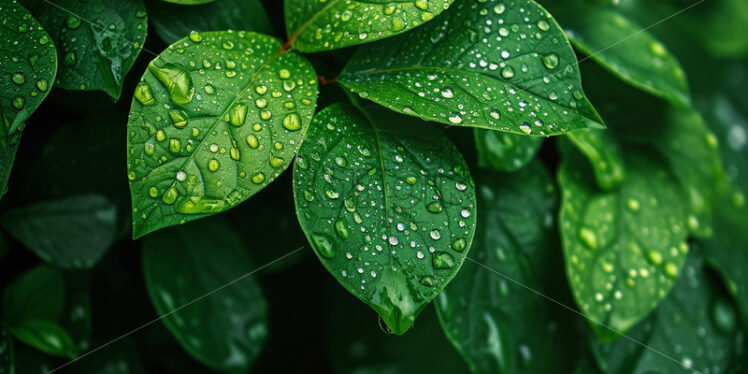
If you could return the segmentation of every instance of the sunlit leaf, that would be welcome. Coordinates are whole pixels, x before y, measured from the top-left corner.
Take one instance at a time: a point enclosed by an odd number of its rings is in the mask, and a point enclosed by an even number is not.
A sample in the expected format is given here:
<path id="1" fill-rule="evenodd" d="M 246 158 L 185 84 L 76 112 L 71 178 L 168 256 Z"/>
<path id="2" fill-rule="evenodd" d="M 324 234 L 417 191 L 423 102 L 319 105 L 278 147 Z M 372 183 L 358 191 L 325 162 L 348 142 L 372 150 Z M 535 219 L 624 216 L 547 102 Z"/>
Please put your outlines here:
<path id="1" fill-rule="evenodd" d="M 418 315 L 459 270 L 471 244 L 475 228 L 475 189 L 466 164 L 456 148 L 438 131 L 407 117 L 396 116 L 376 106 L 366 107 L 364 113 L 346 104 L 334 104 L 317 114 L 294 167 L 294 193 L 299 221 L 321 262 L 344 287 L 375 310 L 395 334 L 404 334 L 412 325 Z"/>
<path id="2" fill-rule="evenodd" d="M 132 235 L 136 238 L 160 228 L 187 222 L 226 210 L 246 200 L 273 181 L 287 168 L 299 147 L 313 115 L 317 96 L 317 77 L 308 61 L 295 53 L 282 51 L 280 43 L 271 37 L 255 33 L 224 31 L 194 34 L 172 45 L 151 63 L 136 89 L 128 125 L 128 174 L 132 195 L 134 230 Z"/>
<path id="3" fill-rule="evenodd" d="M 475 127 L 527 135 L 558 135 L 577 128 L 602 128 L 602 121 L 582 92 L 576 57 L 565 35 L 547 11 L 531 0 L 514 0 L 506 1 L 489 0 L 485 1 L 459 1 L 435 20 L 407 34 L 360 48 L 338 79 L 343 85 L 363 97 L 396 111 L 424 119 L 452 125 Z"/>

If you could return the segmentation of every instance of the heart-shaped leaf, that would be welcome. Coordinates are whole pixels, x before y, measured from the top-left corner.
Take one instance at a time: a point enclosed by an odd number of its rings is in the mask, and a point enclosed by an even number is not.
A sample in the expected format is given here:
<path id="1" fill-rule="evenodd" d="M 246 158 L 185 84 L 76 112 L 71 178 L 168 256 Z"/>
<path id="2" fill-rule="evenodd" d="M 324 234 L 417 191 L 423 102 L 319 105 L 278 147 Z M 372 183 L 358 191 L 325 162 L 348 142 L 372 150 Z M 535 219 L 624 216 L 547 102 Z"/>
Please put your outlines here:
<path id="1" fill-rule="evenodd" d="M 288 166 L 302 142 L 315 108 L 317 95 L 317 77 L 308 61 L 295 53 L 282 51 L 280 43 L 274 38 L 257 33 L 222 31 L 194 34 L 172 45 L 151 63 L 136 89 L 128 125 L 128 167 L 133 205 L 134 238 L 140 237 L 157 229 L 194 220 L 229 209 L 252 196 L 277 178 Z"/>
<path id="2" fill-rule="evenodd" d="M 552 14 L 557 18 L 575 47 L 622 80 L 653 95 L 669 100 L 676 105 L 687 106 L 690 101 L 687 81 L 683 70 L 675 56 L 668 51 L 665 46 L 652 35 L 615 10 L 604 7 L 571 1 L 566 1 L 556 6 L 551 7 Z"/>
<path id="3" fill-rule="evenodd" d="M 616 337 L 610 330 L 597 326 L 601 323 L 621 332 L 627 331 L 643 318 L 663 300 L 672 287 L 682 268 L 687 250 L 686 204 L 677 181 L 657 154 L 646 149 L 631 148 L 624 156 L 627 177 L 617 189 L 605 192 L 599 189 L 586 161 L 577 151 L 569 148 L 565 147 L 559 178 L 563 194 L 560 218 L 560 227 L 568 279 L 576 301 L 582 311 L 590 317 L 602 339 Z"/>
<path id="4" fill-rule="evenodd" d="M 375 41 L 402 33 L 429 21 L 448 8 L 454 0 L 417 0 L 413 1 L 353 0 L 284 0 L 284 6 L 287 32 L 292 47 L 303 52 L 311 52 L 328 50 Z"/>
<path id="5" fill-rule="evenodd" d="M 0 225 L 18 240 L 44 260 L 61 268 L 72 269 L 91 268 L 112 245 L 116 231 L 116 207 L 101 195 L 77 195 L 63 198 L 39 202 L 10 210 L 0 218 Z"/>
<path id="6" fill-rule="evenodd" d="M 548 172 L 538 161 L 512 174 L 487 173 L 476 176 L 478 196 L 478 228 L 470 257 L 475 263 L 468 263 L 439 296 L 435 305 L 445 332 L 455 347 L 462 353 L 474 373 L 529 373 L 570 372 L 576 362 L 576 351 L 579 347 L 572 343 L 574 334 L 569 332 L 572 324 L 567 319 L 577 317 L 567 312 L 549 308 L 546 301 L 524 288 L 529 287 L 555 299 L 566 296 L 565 284 L 557 282 L 563 275 L 553 217 L 557 207 L 557 192 Z M 519 286 L 507 278 L 524 285 Z"/>
<path id="7" fill-rule="evenodd" d="M 235 30 L 254 31 L 267 34 L 272 34 L 272 28 L 268 16 L 259 0 L 220 0 L 197 6 L 183 6 L 159 2 L 154 2 L 148 6 L 149 18 L 153 25 L 153 31 L 163 40 L 169 44 L 173 43 L 189 35 L 192 31 L 201 32 L 224 30 L 231 29 Z"/>
<path id="8" fill-rule="evenodd" d="M 520 169 L 526 165 L 535 157 L 543 142 L 543 138 L 523 136 L 514 134 L 480 129 L 474 129 L 475 145 L 478 157 L 478 164 L 484 168 L 488 168 L 499 171 L 514 171 Z"/>
<path id="9" fill-rule="evenodd" d="M 220 219 L 209 219 L 150 235 L 144 241 L 143 264 L 146 283 L 152 302 L 159 315 L 167 315 L 164 319 L 165 325 L 185 350 L 202 363 L 214 369 L 232 372 L 246 372 L 259 354 L 267 335 L 267 306 L 256 279 L 237 279 L 253 272 L 255 268 L 248 256 L 248 249 L 244 246 L 235 232 L 230 229 L 228 223 Z M 199 299 L 196 303 L 177 311 L 173 311 Z M 220 294 L 204 296 L 219 289 Z"/>
<path id="10" fill-rule="evenodd" d="M 394 333 L 400 335 L 408 330 L 420 312 L 457 273 L 470 247 L 475 229 L 475 198 L 474 185 L 464 160 L 455 147 L 438 130 L 417 124 L 415 120 L 395 115 L 377 107 L 365 108 L 363 112 L 343 104 L 334 104 L 317 114 L 294 167 L 294 193 L 299 221 L 321 262 L 344 287 L 375 310 Z"/>
<path id="11" fill-rule="evenodd" d="M 361 96 L 396 111 L 445 124 L 475 127 L 527 135 L 558 135 L 573 129 L 602 126 L 602 120 L 583 94 L 575 55 L 565 35 L 547 11 L 531 0 L 459 1 L 435 20 L 407 34 L 360 48 L 338 79 L 343 85 Z"/>
<path id="12" fill-rule="evenodd" d="M 51 37 L 31 15 L 28 11 L 15 0 L 0 0 L 0 37 L 2 45 L 0 49 L 0 81 L 0 153 L 6 152 L 5 147 L 9 146 L 9 137 L 14 134 L 39 106 L 49 92 L 55 80 L 57 69 L 57 55 Z M 0 182 L 2 182 L 2 171 L 5 167 L 0 164 Z M 0 193 L 5 185 L 0 184 Z"/>
<path id="13" fill-rule="evenodd" d="M 46 0 L 20 0 L 34 15 L 50 34 L 56 45 L 59 56 L 60 70 L 54 85 L 64 89 L 85 91 L 98 90 L 104 91 L 116 100 L 121 94 L 124 79 L 143 47 L 147 31 L 147 13 L 142 0 L 56 0 L 52 3 Z"/>

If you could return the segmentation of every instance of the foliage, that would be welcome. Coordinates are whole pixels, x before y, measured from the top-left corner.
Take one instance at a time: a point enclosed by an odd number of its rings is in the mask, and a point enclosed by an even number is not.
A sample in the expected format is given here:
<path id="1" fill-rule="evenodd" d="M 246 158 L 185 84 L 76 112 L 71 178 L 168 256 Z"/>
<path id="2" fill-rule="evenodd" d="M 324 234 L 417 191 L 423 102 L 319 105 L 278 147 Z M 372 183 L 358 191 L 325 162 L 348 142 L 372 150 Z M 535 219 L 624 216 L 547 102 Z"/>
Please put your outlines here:
<path id="1" fill-rule="evenodd" d="M 748 40 L 743 29 L 748 17 L 745 1 L 473 0 L 0 0 L 0 374 L 50 372 L 61 368 L 72 373 L 215 372 L 330 372 L 383 373 L 438 372 L 508 373 L 717 373 L 746 372 L 748 355 L 743 349 L 748 317 L 748 146 Z"/>

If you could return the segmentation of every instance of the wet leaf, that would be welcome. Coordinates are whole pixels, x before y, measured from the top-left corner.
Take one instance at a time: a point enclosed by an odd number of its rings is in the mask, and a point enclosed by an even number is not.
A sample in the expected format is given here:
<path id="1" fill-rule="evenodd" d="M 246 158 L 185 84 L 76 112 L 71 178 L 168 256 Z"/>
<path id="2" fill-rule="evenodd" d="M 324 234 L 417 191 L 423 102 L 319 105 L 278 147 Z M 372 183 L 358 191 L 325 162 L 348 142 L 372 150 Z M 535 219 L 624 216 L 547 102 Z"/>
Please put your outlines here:
<path id="1" fill-rule="evenodd" d="M 616 138 L 610 132 L 594 130 L 578 130 L 569 133 L 567 136 L 579 151 L 587 158 L 595 176 L 598 186 L 605 190 L 609 190 L 617 187 L 622 183 L 625 178 L 625 169 L 624 162 L 620 147 Z"/>
<path id="2" fill-rule="evenodd" d="M 560 216 L 560 228 L 568 279 L 575 299 L 581 311 L 590 317 L 601 339 L 606 340 L 616 337 L 610 330 L 597 324 L 601 323 L 621 332 L 626 332 L 642 319 L 663 300 L 672 287 L 682 268 L 688 248 L 686 241 L 688 230 L 686 226 L 686 204 L 676 178 L 671 175 L 666 163 L 655 153 L 646 149 L 628 148 L 623 157 L 628 176 L 619 187 L 610 191 L 600 191 L 586 162 L 579 153 L 566 146 L 559 176 L 563 197 Z"/>
<path id="3" fill-rule="evenodd" d="M 284 5 L 287 33 L 292 47 L 302 52 L 314 52 L 335 49 L 375 41 L 405 32 L 429 21 L 448 8 L 454 0 L 417 0 L 413 1 L 327 0 L 285 0 Z"/>
<path id="4" fill-rule="evenodd" d="M 14 358 L 13 345 L 13 341 L 10 334 L 4 327 L 0 326 L 0 374 L 14 374 L 15 372 Z"/>
<path id="5" fill-rule="evenodd" d="M 24 7 L 15 0 L 0 0 L 0 25 L 0 39 L 2 43 L 0 50 L 0 74 L 3 78 L 0 82 L 0 154 L 11 151 L 4 149 L 9 145 L 18 141 L 10 142 L 10 136 L 23 128 L 23 124 L 39 106 L 46 97 L 54 82 L 57 70 L 57 56 L 54 44 L 49 35 Z M 3 182 L 3 172 L 5 165 L 0 165 L 0 182 Z M 0 195 L 4 187 L 4 183 L 0 183 Z"/>
<path id="6" fill-rule="evenodd" d="M 557 18 L 575 47 L 622 80 L 633 86 L 680 106 L 687 106 L 690 102 L 690 98 L 686 76 L 676 57 L 660 42 L 651 34 L 614 9 L 571 1 L 567 1 L 550 8 L 551 13 Z"/>
<path id="7" fill-rule="evenodd" d="M 561 134 L 573 129 L 602 127 L 602 121 L 582 92 L 576 57 L 563 32 L 546 10 L 531 0 L 489 1 L 459 1 L 437 19 L 407 34 L 360 48 L 338 79 L 343 85 L 361 96 L 396 111 L 424 119 L 452 125 L 498 130 L 525 135 L 549 136 Z"/>
<path id="8" fill-rule="evenodd" d="M 63 89 L 87 91 L 102 90 L 117 101 L 121 93 L 124 79 L 143 47 L 147 30 L 147 16 L 144 4 L 141 0 L 56 0 L 53 4 L 45 0 L 20 0 L 34 15 L 50 34 L 55 43 L 58 52 L 59 72 L 54 85 Z"/>
<path id="9" fill-rule="evenodd" d="M 173 43 L 187 36 L 193 31 L 201 32 L 225 30 L 231 29 L 235 30 L 256 31 L 261 33 L 272 34 L 272 27 L 266 13 L 259 0 L 221 0 L 212 2 L 207 1 L 205 5 L 191 6 L 176 5 L 155 1 L 148 7 L 149 17 L 153 25 L 153 31 L 164 41 L 169 44 Z"/>
<path id="10" fill-rule="evenodd" d="M 481 167 L 501 171 L 515 171 L 527 165 L 535 156 L 543 143 L 543 138 L 535 137 L 522 136 L 514 134 L 478 129 L 474 129 L 475 144 L 477 151 L 478 159 L 478 163 Z"/>
<path id="11" fill-rule="evenodd" d="M 684 267 L 682 277 L 678 280 L 671 293 L 654 312 L 627 335 L 638 341 L 638 344 L 627 339 L 620 339 L 611 343 L 593 343 L 593 348 L 598 362 L 605 372 L 613 374 L 678 373 L 688 372 L 715 373 L 727 372 L 729 364 L 736 354 L 742 340 L 732 303 L 723 294 L 721 287 L 707 272 L 700 254 L 694 252 Z"/>
<path id="12" fill-rule="evenodd" d="M 267 336 L 267 306 L 258 283 L 252 278 L 247 277 L 237 282 L 231 282 L 256 270 L 248 256 L 249 250 L 243 244 L 236 233 L 230 229 L 227 222 L 217 218 L 212 218 L 180 227 L 162 231 L 149 236 L 144 241 L 143 263 L 144 273 L 149 295 L 158 315 L 167 315 L 163 320 L 166 326 L 185 350 L 202 363 L 214 369 L 235 372 L 246 372 L 261 352 Z M 230 285 L 176 312 L 171 312 L 195 300 L 228 284 Z"/>
<path id="13" fill-rule="evenodd" d="M 580 347 L 571 343 L 575 337 L 569 331 L 574 321 L 566 321 L 568 317 L 577 318 L 568 312 L 549 308 L 548 301 L 495 273 L 492 270 L 555 299 L 566 296 L 556 280 L 564 275 L 558 256 L 554 219 L 557 205 L 557 191 L 547 171 L 538 161 L 512 174 L 485 173 L 475 177 L 478 188 L 478 226 L 475 243 L 469 257 L 477 263 L 468 263 L 440 295 L 435 304 L 444 330 L 456 348 L 462 353 L 474 373 L 532 373 L 571 372 Z"/>
<path id="14" fill-rule="evenodd" d="M 475 198 L 474 185 L 466 164 L 456 148 L 438 131 L 407 117 L 396 116 L 378 107 L 372 106 L 360 111 L 347 104 L 334 104 L 317 114 L 294 167 L 294 195 L 300 224 L 321 262 L 344 287 L 375 310 L 394 334 L 402 335 L 410 328 L 418 315 L 459 270 L 471 244 L 475 228 Z"/>
<path id="15" fill-rule="evenodd" d="M 56 266 L 67 269 L 79 269 L 92 267 L 112 245 L 116 230 L 116 207 L 101 195 L 85 194 L 38 202 L 10 210 L 0 218 L 0 225 L 42 259 Z"/>
<path id="16" fill-rule="evenodd" d="M 128 171 L 133 203 L 134 238 L 138 238 L 157 229 L 191 221 L 229 209 L 249 198 L 273 181 L 288 167 L 303 138 L 315 109 L 317 94 L 317 77 L 307 60 L 292 52 L 283 52 L 277 40 L 261 34 L 242 32 L 223 31 L 194 34 L 171 46 L 151 63 L 136 89 L 128 125 Z"/>

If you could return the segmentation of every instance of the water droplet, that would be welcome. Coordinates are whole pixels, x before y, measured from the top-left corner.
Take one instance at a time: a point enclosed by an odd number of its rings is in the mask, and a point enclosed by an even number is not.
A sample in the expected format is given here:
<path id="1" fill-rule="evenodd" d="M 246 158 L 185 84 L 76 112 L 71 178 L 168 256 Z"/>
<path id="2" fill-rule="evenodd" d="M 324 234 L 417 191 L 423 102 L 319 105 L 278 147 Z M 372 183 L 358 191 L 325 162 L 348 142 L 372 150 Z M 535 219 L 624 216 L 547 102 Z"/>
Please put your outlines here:
<path id="1" fill-rule="evenodd" d="M 349 237 L 349 233 L 344 221 L 339 220 L 335 222 L 335 230 L 338 235 L 339 236 L 343 239 L 347 239 Z"/>
<path id="2" fill-rule="evenodd" d="M 219 161 L 215 159 L 211 159 L 208 164 L 208 168 L 210 171 L 214 171 L 218 170 L 219 166 L 220 166 Z"/>
<path id="3" fill-rule="evenodd" d="M 532 127 L 526 122 L 522 122 L 524 123 L 520 124 L 519 128 L 521 132 L 527 135 L 530 135 L 532 132 Z"/>
<path id="4" fill-rule="evenodd" d="M 436 269 L 451 269 L 454 265 L 454 260 L 452 256 L 447 253 L 443 252 L 439 252 L 433 256 L 433 264 Z"/>
<path id="5" fill-rule="evenodd" d="M 156 104 L 156 101 L 154 97 L 150 85 L 146 82 L 142 81 L 137 85 L 134 96 L 142 105 L 149 106 Z"/>
<path id="6" fill-rule="evenodd" d="M 632 211 L 638 211 L 640 208 L 640 203 L 635 199 L 628 199 L 627 202 L 627 207 Z"/>
<path id="7" fill-rule="evenodd" d="M 281 69 L 279 72 L 279 77 L 282 79 L 288 79 L 290 78 L 290 74 L 289 70 L 285 69 Z"/>
<path id="8" fill-rule="evenodd" d="M 171 119 L 173 124 L 176 128 L 183 128 L 187 125 L 188 121 L 188 117 L 186 113 L 184 111 L 178 110 L 171 110 L 169 113 Z"/>
<path id="9" fill-rule="evenodd" d="M 655 265 L 659 265 L 663 262 L 663 258 L 662 254 L 658 251 L 654 250 L 650 250 L 647 255 L 650 261 Z"/>
<path id="10" fill-rule="evenodd" d="M 25 104 L 25 100 L 24 98 L 19 96 L 20 97 L 16 97 L 12 102 L 13 107 L 17 110 L 20 110 L 24 108 Z"/>
<path id="11" fill-rule="evenodd" d="M 67 27 L 70 29 L 74 29 L 78 28 L 81 24 L 81 18 L 73 15 L 68 15 L 65 22 Z"/>
<path id="12" fill-rule="evenodd" d="M 265 179 L 265 175 L 262 173 L 256 173 L 252 178 L 252 182 L 256 184 L 261 184 Z"/>
<path id="13" fill-rule="evenodd" d="M 439 201 L 434 201 L 428 204 L 427 205 L 427 210 L 432 213 L 439 213 L 443 211 L 443 208 Z"/>
<path id="14" fill-rule="evenodd" d="M 180 67 L 173 64 L 167 64 L 162 67 L 157 67 L 153 61 L 148 66 L 149 71 L 162 83 L 169 93 L 172 100 L 178 104 L 186 104 L 192 101 L 194 94 L 194 89 L 191 75 Z"/>
<path id="15" fill-rule="evenodd" d="M 501 74 L 503 78 L 508 79 L 513 78 L 515 74 L 514 70 L 511 66 L 507 66 L 502 69 Z"/>
<path id="16" fill-rule="evenodd" d="M 538 21 L 537 25 L 540 30 L 545 31 L 549 30 L 550 26 L 545 20 L 542 20 Z"/>
<path id="17" fill-rule="evenodd" d="M 544 66 L 549 69 L 553 69 L 557 67 L 559 62 L 559 56 L 554 53 L 550 53 L 550 54 L 542 56 L 541 59 Z"/>
<path id="18" fill-rule="evenodd" d="M 255 135 L 251 134 L 249 135 L 248 135 L 246 140 L 248 144 L 251 148 L 255 149 L 259 146 L 259 142 L 257 137 Z"/>
<path id="19" fill-rule="evenodd" d="M 235 126 L 239 126 L 243 125 L 246 119 L 247 111 L 248 111 L 248 107 L 246 103 L 237 103 L 231 108 L 230 113 L 230 123 Z"/>
<path id="20" fill-rule="evenodd" d="M 173 186 L 166 191 L 162 197 L 162 200 L 164 204 L 170 205 L 174 204 L 178 196 L 178 192 L 177 191 Z"/>
<path id="21" fill-rule="evenodd" d="M 195 31 L 191 31 L 189 35 L 189 39 L 194 42 L 197 43 L 201 42 L 203 39 L 202 35 L 199 32 Z"/>
<path id="22" fill-rule="evenodd" d="M 445 87 L 441 92 L 442 97 L 447 98 L 453 98 L 454 94 L 454 93 L 453 89 L 449 87 Z"/>
<path id="23" fill-rule="evenodd" d="M 312 234 L 312 243 L 314 247 L 321 256 L 325 258 L 330 259 L 334 258 L 336 254 L 336 247 L 335 243 L 328 235 L 320 233 Z"/>
<path id="24" fill-rule="evenodd" d="M 581 228 L 579 232 L 579 236 L 583 243 L 589 248 L 595 250 L 598 246 L 597 237 L 594 231 L 588 228 Z"/>
<path id="25" fill-rule="evenodd" d="M 430 237 L 434 240 L 438 240 L 441 238 L 441 234 L 439 230 L 438 229 L 434 229 L 430 231 Z"/>
<path id="26" fill-rule="evenodd" d="M 456 239 L 452 244 L 452 249 L 459 252 L 463 251 L 466 248 L 467 244 L 466 240 L 462 238 L 458 239 Z"/>
<path id="27" fill-rule="evenodd" d="M 664 270 L 666 275 L 672 278 L 676 278 L 678 276 L 679 272 L 678 266 L 673 263 L 669 262 L 665 264 Z"/>
<path id="28" fill-rule="evenodd" d="M 728 334 L 734 331 L 737 324 L 737 322 L 735 310 L 728 300 L 721 297 L 718 297 L 712 306 L 712 317 L 717 328 L 723 332 Z"/>
<path id="29" fill-rule="evenodd" d="M 291 113 L 286 116 L 283 120 L 283 126 L 290 131 L 295 131 L 300 129 L 301 127 L 301 121 L 297 113 Z"/>
<path id="30" fill-rule="evenodd" d="M 46 92 L 48 88 L 48 84 L 47 80 L 43 79 L 39 79 L 41 80 L 38 80 L 36 85 L 39 91 L 44 92 Z"/>
<path id="31" fill-rule="evenodd" d="M 64 57 L 63 64 L 66 66 L 74 66 L 76 63 L 77 58 L 74 52 L 67 52 Z"/>
<path id="32" fill-rule="evenodd" d="M 12 80 L 15 84 L 19 85 L 23 85 L 24 84 L 26 80 L 23 74 L 19 72 L 12 75 Z"/>

